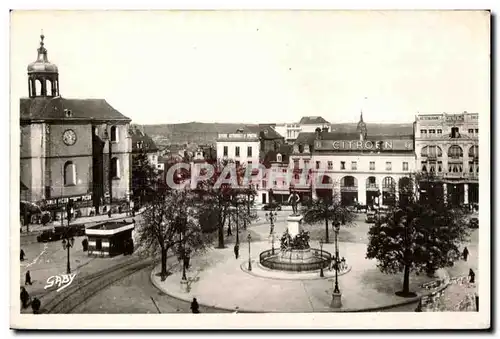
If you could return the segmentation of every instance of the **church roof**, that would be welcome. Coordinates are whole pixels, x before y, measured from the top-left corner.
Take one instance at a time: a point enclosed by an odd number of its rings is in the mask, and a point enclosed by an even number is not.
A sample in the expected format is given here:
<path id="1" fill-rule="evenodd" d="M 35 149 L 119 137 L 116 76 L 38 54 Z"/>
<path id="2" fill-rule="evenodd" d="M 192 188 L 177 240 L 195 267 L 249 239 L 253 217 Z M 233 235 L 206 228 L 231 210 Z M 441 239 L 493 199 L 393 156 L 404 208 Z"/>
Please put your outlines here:
<path id="1" fill-rule="evenodd" d="M 69 120 L 100 121 L 118 121 L 129 122 L 132 120 L 125 116 L 115 109 L 105 99 L 67 99 L 59 97 L 38 97 L 34 98 L 20 98 L 20 120 Z"/>

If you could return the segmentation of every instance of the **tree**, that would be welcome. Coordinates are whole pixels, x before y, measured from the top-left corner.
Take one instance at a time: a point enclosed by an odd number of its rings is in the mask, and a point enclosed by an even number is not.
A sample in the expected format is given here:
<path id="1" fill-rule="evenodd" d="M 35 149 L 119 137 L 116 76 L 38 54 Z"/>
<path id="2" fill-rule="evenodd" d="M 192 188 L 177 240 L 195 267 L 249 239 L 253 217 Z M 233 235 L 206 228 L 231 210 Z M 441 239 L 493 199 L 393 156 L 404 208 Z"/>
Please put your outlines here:
<path id="1" fill-rule="evenodd" d="M 205 246 L 206 242 L 203 236 L 201 228 L 196 218 L 197 214 L 196 210 L 193 206 L 193 197 L 190 191 L 179 189 L 173 190 L 157 190 L 150 205 L 143 214 L 142 222 L 138 231 L 140 245 L 154 255 L 160 254 L 161 258 L 161 279 L 165 280 L 168 274 L 167 267 L 167 257 L 169 250 L 173 250 L 178 253 L 180 247 L 184 250 L 188 248 L 193 251 L 197 251 L 202 250 Z"/>
<path id="2" fill-rule="evenodd" d="M 403 289 L 395 294 L 405 297 L 416 296 L 409 290 L 410 272 L 433 274 L 439 268 L 449 266 L 460 257 L 459 248 L 462 242 L 466 240 L 469 235 L 469 231 L 462 211 L 450 207 L 443 200 L 435 196 L 420 202 L 417 197 L 418 188 L 422 178 L 427 176 L 415 175 L 413 180 L 417 189 L 412 195 L 406 194 L 404 200 L 400 199 L 384 220 L 377 220 L 374 226 L 369 230 L 369 241 L 366 258 L 378 260 L 377 266 L 383 273 L 394 274 L 403 272 L 404 276 L 403 283 Z"/>
<path id="3" fill-rule="evenodd" d="M 195 190 L 198 200 L 197 205 L 200 210 L 200 214 L 210 215 L 213 217 L 214 212 L 216 216 L 218 235 L 218 248 L 225 248 L 224 237 L 224 226 L 226 222 L 231 201 L 232 192 L 234 190 L 231 184 L 225 183 L 217 184 L 224 174 L 225 179 L 229 179 L 231 174 L 224 171 L 225 166 L 229 165 L 231 161 L 224 161 L 215 165 L 213 175 L 209 178 L 202 181 L 198 182 Z M 206 173 L 200 173 L 203 175 Z"/>
<path id="4" fill-rule="evenodd" d="M 150 164 L 147 153 L 145 151 L 141 151 L 141 152 L 133 156 L 132 165 L 132 192 L 134 197 L 138 197 L 141 205 L 145 202 L 146 198 L 147 197 L 153 193 L 151 192 L 155 189 L 158 179 L 157 170 Z"/>
<path id="5" fill-rule="evenodd" d="M 319 223 L 324 221 L 325 225 L 325 242 L 329 243 L 329 221 L 332 225 L 338 221 L 345 225 L 352 224 L 354 217 L 353 213 L 343 206 L 341 205 L 341 201 L 336 193 L 331 194 L 318 195 L 318 198 L 310 200 L 306 205 L 302 205 L 302 213 L 304 216 L 304 222 L 311 224 Z"/>

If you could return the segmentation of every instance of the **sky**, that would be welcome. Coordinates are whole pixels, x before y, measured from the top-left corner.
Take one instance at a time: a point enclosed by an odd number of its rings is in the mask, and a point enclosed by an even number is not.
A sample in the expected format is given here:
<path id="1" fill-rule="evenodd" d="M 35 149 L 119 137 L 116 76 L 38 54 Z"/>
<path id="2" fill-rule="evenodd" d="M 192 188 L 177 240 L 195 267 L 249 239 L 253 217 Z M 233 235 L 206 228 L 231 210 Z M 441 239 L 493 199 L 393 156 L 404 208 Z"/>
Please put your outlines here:
<path id="1" fill-rule="evenodd" d="M 411 123 L 417 113 L 462 112 L 490 112 L 490 21 L 489 12 L 447 11 L 142 11 L 15 11 L 11 15 L 11 110 L 18 114 L 20 97 L 28 96 L 27 65 L 36 60 L 42 28 L 49 59 L 59 67 L 60 95 L 67 98 L 104 98 L 115 108 L 138 124 L 195 122 L 265 123 L 298 122 L 302 116 L 321 116 L 331 122 L 357 122 L 362 109 L 365 121 Z"/>

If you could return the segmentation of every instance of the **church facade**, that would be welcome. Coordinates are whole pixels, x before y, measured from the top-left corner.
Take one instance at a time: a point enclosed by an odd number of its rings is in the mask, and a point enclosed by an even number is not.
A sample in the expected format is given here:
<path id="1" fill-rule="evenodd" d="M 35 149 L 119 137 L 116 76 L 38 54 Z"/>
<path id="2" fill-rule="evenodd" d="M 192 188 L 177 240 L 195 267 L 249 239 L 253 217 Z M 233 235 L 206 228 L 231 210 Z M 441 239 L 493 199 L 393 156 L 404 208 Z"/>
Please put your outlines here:
<path id="1" fill-rule="evenodd" d="M 129 199 L 130 189 L 131 149 L 131 140 L 129 134 L 130 119 L 123 115 L 102 99 L 68 99 L 60 96 L 59 74 L 57 66 L 49 62 L 42 34 L 37 60 L 28 65 L 28 97 L 20 98 L 20 182 L 22 193 L 21 198 L 37 204 L 46 210 L 60 212 L 69 204 L 73 205 L 77 214 L 102 213 L 105 205 L 109 208 L 110 202 L 116 204 Z"/>

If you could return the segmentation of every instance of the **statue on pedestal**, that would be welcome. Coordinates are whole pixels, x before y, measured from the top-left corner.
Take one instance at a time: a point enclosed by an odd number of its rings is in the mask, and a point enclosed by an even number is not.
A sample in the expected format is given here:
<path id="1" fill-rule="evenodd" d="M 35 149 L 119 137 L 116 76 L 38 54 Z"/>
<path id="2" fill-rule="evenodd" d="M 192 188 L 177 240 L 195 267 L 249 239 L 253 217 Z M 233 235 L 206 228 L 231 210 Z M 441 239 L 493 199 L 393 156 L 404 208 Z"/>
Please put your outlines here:
<path id="1" fill-rule="evenodd" d="M 288 200 L 289 204 L 290 202 L 292 206 L 292 211 L 293 211 L 292 215 L 298 215 L 298 203 L 300 202 L 300 198 L 298 194 L 295 191 L 291 190 L 290 196 Z"/>

